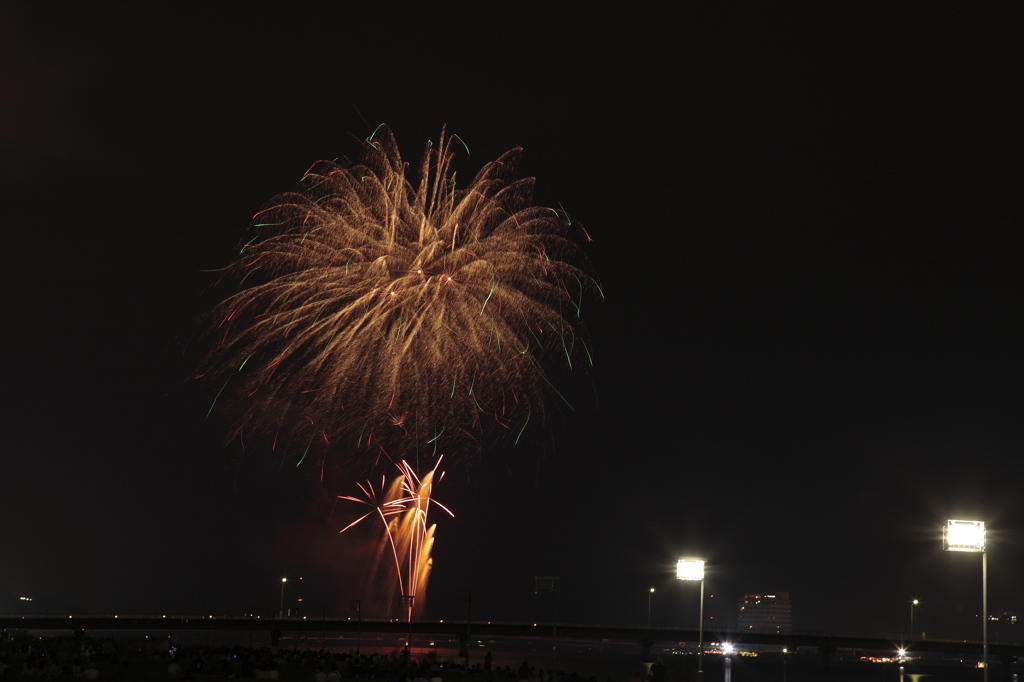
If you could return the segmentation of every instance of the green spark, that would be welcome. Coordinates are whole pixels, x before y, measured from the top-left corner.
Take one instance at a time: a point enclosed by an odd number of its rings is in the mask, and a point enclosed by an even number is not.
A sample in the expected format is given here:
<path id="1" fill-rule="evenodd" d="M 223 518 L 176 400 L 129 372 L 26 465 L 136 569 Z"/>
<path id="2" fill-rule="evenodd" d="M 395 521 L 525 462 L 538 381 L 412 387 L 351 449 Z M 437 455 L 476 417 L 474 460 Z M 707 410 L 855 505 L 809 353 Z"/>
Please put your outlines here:
<path id="1" fill-rule="evenodd" d="M 479 315 L 483 315 L 485 309 L 495 290 L 495 288 L 492 284 L 492 287 L 489 292 L 484 302 Z"/>
<path id="2" fill-rule="evenodd" d="M 369 144 L 373 145 L 373 139 L 377 133 L 380 129 L 380 128 L 384 126 L 384 123 L 382 123 L 377 126 L 373 132 L 366 140 Z"/>
<path id="3" fill-rule="evenodd" d="M 310 438 L 310 439 L 302 456 L 295 466 L 297 467 L 300 466 L 306 457 L 311 446 L 312 441 L 316 436 L 315 432 Z"/>
<path id="4" fill-rule="evenodd" d="M 515 439 L 514 444 L 517 446 L 520 439 L 528 424 L 530 419 L 531 413 L 529 406 L 527 406 L 527 414 L 526 418 Z"/>
<path id="5" fill-rule="evenodd" d="M 247 272 L 239 282 L 239 285 L 243 284 L 248 277 L 254 272 L 262 267 L 262 265 L 261 265 L 247 271 Z"/>
<path id="6" fill-rule="evenodd" d="M 231 377 L 229 374 L 228 379 L 221 388 L 216 395 L 213 400 L 207 413 L 205 418 L 208 419 L 219 397 L 230 381 Z"/>
<path id="7" fill-rule="evenodd" d="M 568 213 L 564 208 L 560 202 L 558 206 L 562 209 L 562 213 L 564 218 L 567 222 L 567 225 L 572 225 L 571 217 L 570 217 Z"/>
<path id="8" fill-rule="evenodd" d="M 470 155 L 470 151 L 467 144 L 466 144 L 464 140 L 456 134 L 451 135 L 453 138 L 458 140 L 463 146 L 466 151 L 467 155 Z"/>

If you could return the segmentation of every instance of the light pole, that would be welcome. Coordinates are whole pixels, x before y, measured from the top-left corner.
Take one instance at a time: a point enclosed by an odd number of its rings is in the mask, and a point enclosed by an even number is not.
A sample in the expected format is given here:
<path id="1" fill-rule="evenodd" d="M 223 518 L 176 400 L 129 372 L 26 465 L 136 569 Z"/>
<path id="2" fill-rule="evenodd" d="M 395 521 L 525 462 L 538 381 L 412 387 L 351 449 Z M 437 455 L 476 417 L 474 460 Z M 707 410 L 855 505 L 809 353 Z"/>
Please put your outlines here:
<path id="1" fill-rule="evenodd" d="M 412 617 L 414 605 L 415 595 L 402 595 L 403 606 L 406 610 L 408 615 L 408 628 L 407 647 L 411 658 L 412 653 L 411 648 L 412 624 Z"/>
<path id="2" fill-rule="evenodd" d="M 916 606 L 920 603 L 918 599 L 914 599 L 911 601 L 910 612 L 910 640 L 913 641 L 915 636 L 914 635 L 914 618 L 915 610 Z"/>
<path id="3" fill-rule="evenodd" d="M 558 576 L 535 576 L 535 596 L 543 592 L 551 594 L 552 602 L 552 660 L 551 671 L 557 670 L 557 634 L 556 593 L 555 589 Z"/>
<path id="4" fill-rule="evenodd" d="M 357 637 L 356 650 L 355 652 L 357 656 L 360 654 L 361 640 L 361 600 L 350 600 L 349 604 L 350 610 L 354 609 L 357 614 Z"/>
<path id="5" fill-rule="evenodd" d="M 651 601 L 654 591 L 655 593 L 655 588 L 651 587 L 648 594 L 648 611 L 647 626 L 649 630 L 651 626 Z"/>
<path id="6" fill-rule="evenodd" d="M 983 682 L 989 682 L 989 655 L 988 632 L 987 591 L 987 559 L 985 521 L 955 520 L 949 520 L 943 530 L 943 549 L 947 551 L 956 551 L 981 553 L 982 557 L 983 655 Z"/>
<path id="7" fill-rule="evenodd" d="M 677 580 L 700 581 L 700 613 L 698 655 L 698 681 L 703 678 L 703 634 L 704 586 L 704 569 L 706 560 L 699 558 L 680 558 L 677 563 Z"/>
<path id="8" fill-rule="evenodd" d="M 285 585 L 287 582 L 287 578 L 282 576 L 281 581 L 280 604 L 279 613 L 279 617 L 283 618 L 284 614 L 284 597 Z"/>

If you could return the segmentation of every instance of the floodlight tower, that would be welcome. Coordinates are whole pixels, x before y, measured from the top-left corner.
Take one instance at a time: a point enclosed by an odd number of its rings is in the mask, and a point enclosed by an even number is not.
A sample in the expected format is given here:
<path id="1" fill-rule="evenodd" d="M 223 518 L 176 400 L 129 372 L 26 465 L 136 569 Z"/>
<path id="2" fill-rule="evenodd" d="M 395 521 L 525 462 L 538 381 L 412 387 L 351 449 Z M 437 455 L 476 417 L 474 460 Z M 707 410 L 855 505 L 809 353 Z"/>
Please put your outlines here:
<path id="1" fill-rule="evenodd" d="M 704 577 L 706 560 L 701 558 L 680 558 L 677 563 L 677 579 L 691 581 L 700 581 L 700 612 L 698 655 L 698 680 L 703 679 L 703 645 Z"/>
<path id="2" fill-rule="evenodd" d="M 989 654 L 988 631 L 987 588 L 987 563 L 985 521 L 957 520 L 949 520 L 943 529 L 943 549 L 947 551 L 956 551 L 981 553 L 982 557 L 983 653 L 983 682 L 989 682 Z"/>

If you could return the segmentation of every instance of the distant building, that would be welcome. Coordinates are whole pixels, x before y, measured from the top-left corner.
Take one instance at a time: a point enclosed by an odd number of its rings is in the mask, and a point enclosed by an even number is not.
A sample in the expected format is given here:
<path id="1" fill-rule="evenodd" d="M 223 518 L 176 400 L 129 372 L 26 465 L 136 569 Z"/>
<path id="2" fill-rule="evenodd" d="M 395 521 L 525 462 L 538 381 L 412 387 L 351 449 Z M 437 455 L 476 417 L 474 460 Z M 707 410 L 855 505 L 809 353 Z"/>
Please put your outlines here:
<path id="1" fill-rule="evenodd" d="M 990 620 L 994 620 L 1002 623 L 1008 626 L 1013 626 L 1023 622 L 1018 611 L 1000 610 L 996 616 L 990 616 Z"/>
<path id="2" fill-rule="evenodd" d="M 1024 641 L 1024 618 L 1022 618 L 1020 612 L 1016 610 L 1004 610 L 1000 609 L 995 611 L 994 615 L 990 611 L 989 618 L 990 622 L 989 627 L 990 636 L 1009 642 L 1019 642 Z"/>
<path id="3" fill-rule="evenodd" d="M 737 625 L 739 630 L 760 633 L 783 634 L 790 632 L 792 623 L 791 605 L 789 592 L 780 592 L 772 594 L 758 593 L 747 593 L 739 600 Z"/>

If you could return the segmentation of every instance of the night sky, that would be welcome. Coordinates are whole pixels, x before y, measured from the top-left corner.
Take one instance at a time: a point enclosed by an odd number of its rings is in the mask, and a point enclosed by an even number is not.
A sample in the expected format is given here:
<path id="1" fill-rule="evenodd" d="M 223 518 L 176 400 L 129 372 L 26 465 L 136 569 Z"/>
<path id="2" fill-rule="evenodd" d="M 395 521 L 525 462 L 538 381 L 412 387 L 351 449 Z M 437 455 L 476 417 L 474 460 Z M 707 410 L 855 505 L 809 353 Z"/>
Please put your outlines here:
<path id="1" fill-rule="evenodd" d="M 728 626 L 745 591 L 791 592 L 795 629 L 887 633 L 906 628 L 911 598 L 919 598 L 916 627 L 940 635 L 980 637 L 980 558 L 941 552 L 940 527 L 949 518 L 980 518 L 990 523 L 990 609 L 1024 611 L 1024 242 L 1022 5 L 1011 3 L 829 3 L 800 6 L 649 4 L 602 11 L 592 4 L 446 3 L 416 5 L 337 2 L 259 9 L 248 3 L 118 7 L 5 3 L 0 13 L 0 139 L 7 288 L 4 436 L 0 472 L 0 612 L 26 608 L 17 596 L 33 596 L 33 609 L 104 613 L 268 613 L 277 609 L 281 575 L 309 614 L 348 615 L 349 600 L 361 598 L 364 537 L 338 534 L 358 509 L 293 472 L 267 477 L 237 463 L 215 419 L 207 422 L 208 388 L 193 383 L 196 319 L 213 304 L 210 270 L 227 264 L 252 215 L 319 159 L 359 156 L 359 141 L 384 121 L 411 160 L 447 125 L 472 151 L 455 163 L 462 177 L 517 144 L 525 149 L 524 174 L 538 177 L 536 204 L 566 207 L 595 239 L 585 247 L 607 294 L 586 316 L 596 367 L 571 387 L 576 412 L 553 410 L 519 447 L 496 448 L 476 462 L 456 462 L 436 493 L 457 515 L 440 519 L 427 617 L 524 621 L 550 617 L 551 598 L 533 595 L 534 575 L 557 576 L 559 621 L 645 624 L 650 586 L 654 625 L 695 623 L 697 589 L 673 580 L 677 556 L 707 556 L 709 613 Z"/>

